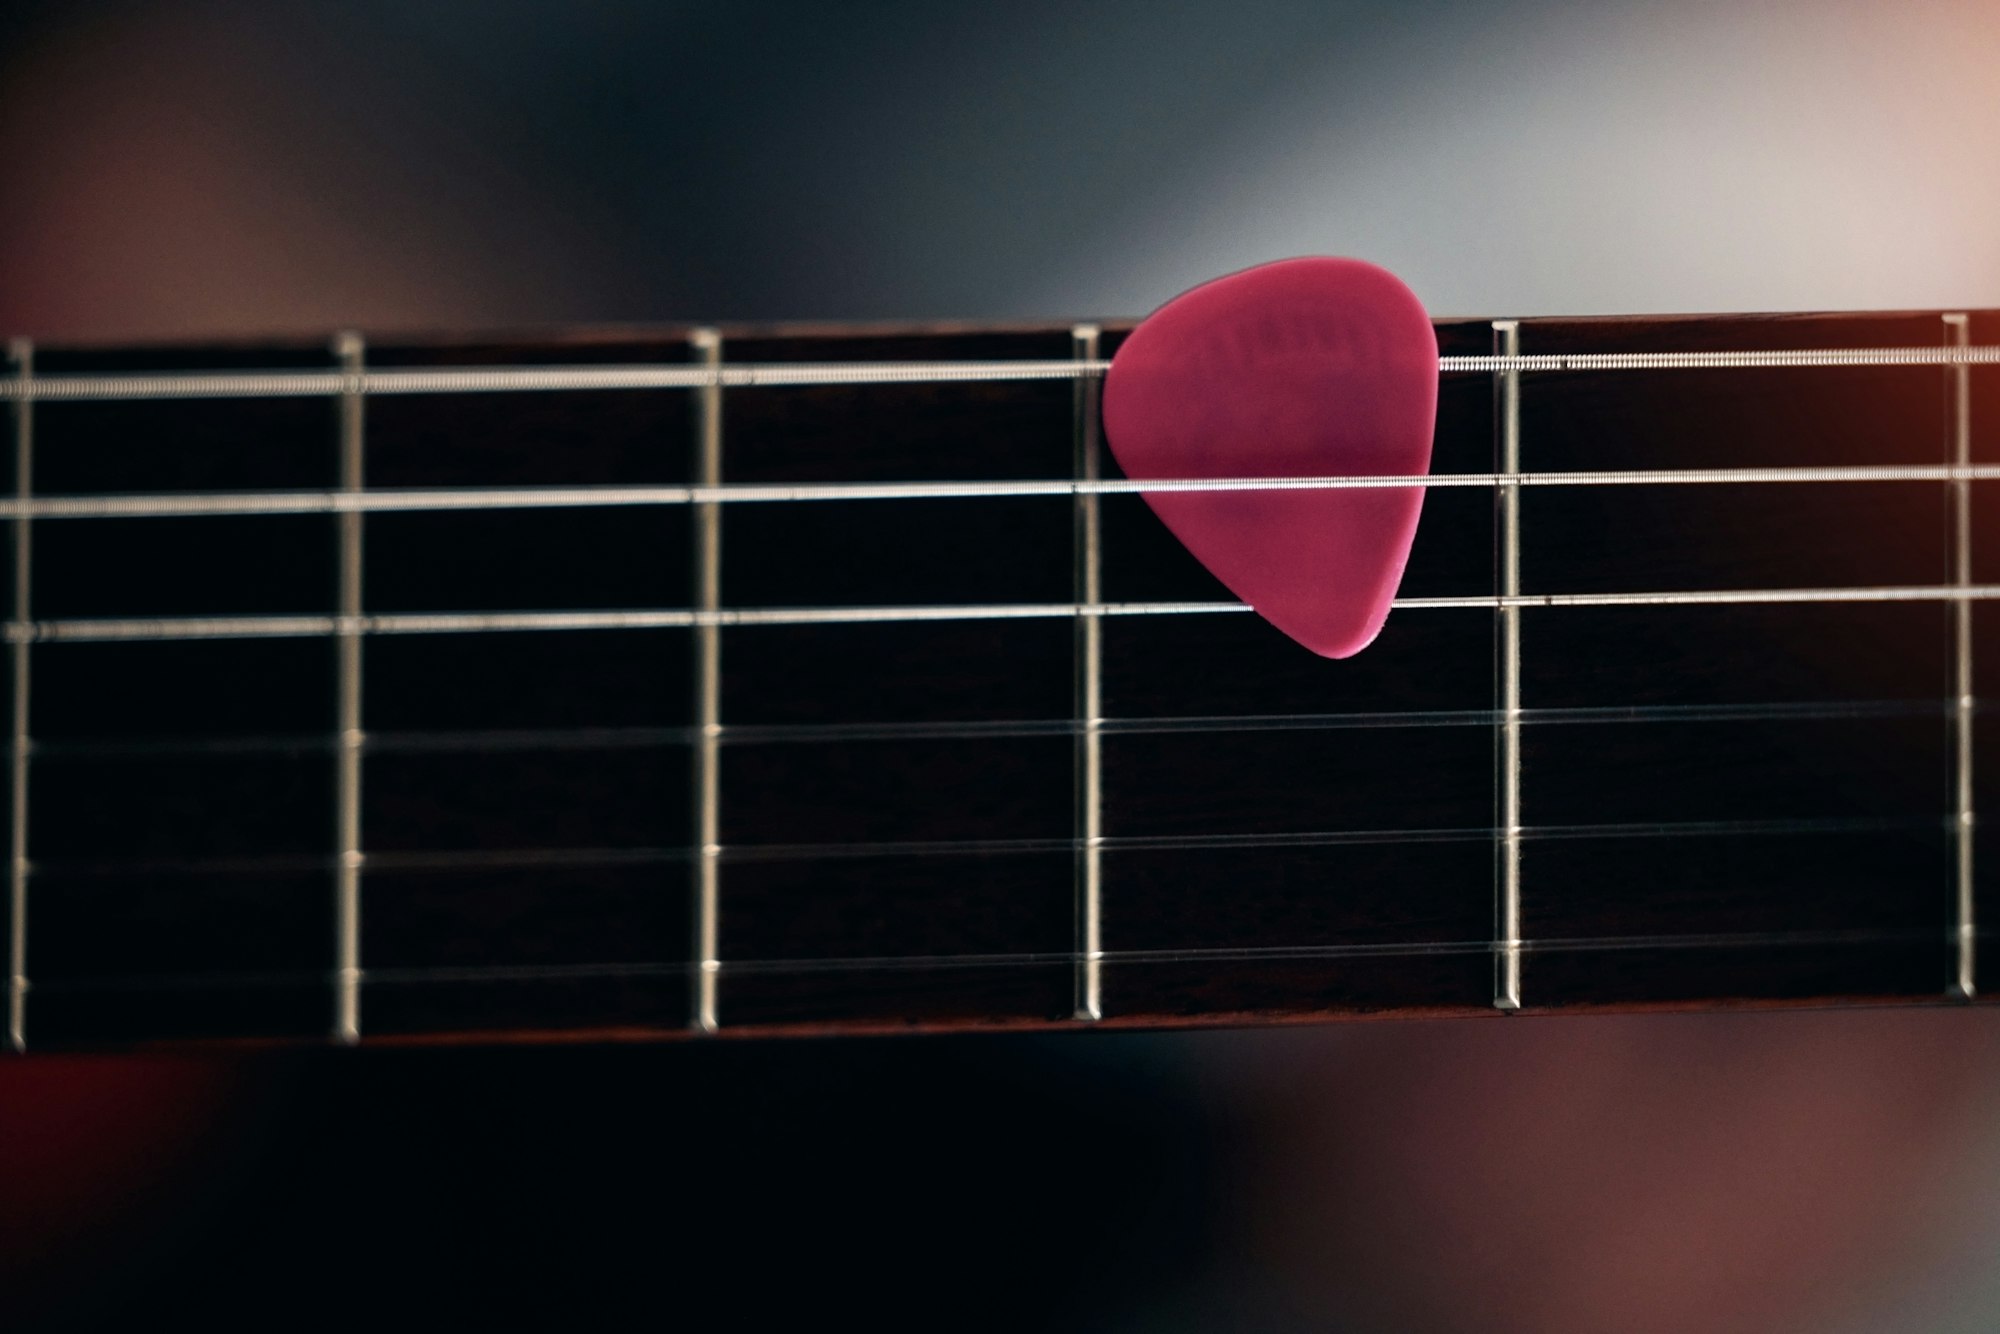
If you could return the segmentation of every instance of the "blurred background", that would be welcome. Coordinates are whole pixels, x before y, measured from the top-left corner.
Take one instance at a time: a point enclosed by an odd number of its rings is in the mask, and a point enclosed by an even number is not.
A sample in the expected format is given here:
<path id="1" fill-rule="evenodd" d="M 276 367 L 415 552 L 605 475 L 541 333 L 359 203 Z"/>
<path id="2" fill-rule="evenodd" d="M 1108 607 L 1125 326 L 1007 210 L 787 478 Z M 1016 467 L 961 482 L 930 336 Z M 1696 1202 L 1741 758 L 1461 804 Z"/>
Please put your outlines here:
<path id="1" fill-rule="evenodd" d="M 1203 278 L 1284 254 L 1351 253 L 1388 265 L 1444 316 L 2000 305 L 2000 13 L 1982 0 L 1584 3 L 813 5 L 427 0 L 15 4 L 0 7 L 0 331 L 58 340 L 601 321 L 1136 316 Z M 887 1325 L 1120 1330 L 1988 1330 L 2000 1322 L 2000 1013 L 1933 1011 L 1385 1023 L 1275 1032 L 0 1063 L 0 1325 L 48 1330 L 198 1319 L 211 1328 L 345 1326 L 372 1319 L 595 1325 L 623 1316 L 732 1325 L 844 1316 Z"/>

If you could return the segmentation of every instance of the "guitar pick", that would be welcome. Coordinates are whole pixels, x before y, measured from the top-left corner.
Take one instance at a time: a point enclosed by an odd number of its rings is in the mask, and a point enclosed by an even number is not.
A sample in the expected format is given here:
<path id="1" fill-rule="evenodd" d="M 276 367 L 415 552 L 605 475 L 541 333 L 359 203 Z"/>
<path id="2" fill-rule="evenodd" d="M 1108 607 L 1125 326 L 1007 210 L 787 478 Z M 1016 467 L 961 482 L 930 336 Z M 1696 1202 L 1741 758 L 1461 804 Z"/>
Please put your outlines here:
<path id="1" fill-rule="evenodd" d="M 1130 334 L 1112 360 L 1103 392 L 1102 419 L 1107 441 L 1120 466 L 1134 480 L 1428 474 L 1438 391 L 1438 348 L 1430 319 L 1416 296 L 1390 272 L 1361 260 L 1315 257 L 1268 263 L 1197 286 L 1158 309 Z M 1314 652 L 1333 659 L 1351 656 L 1373 640 L 1385 621 L 1409 555 L 1423 503 L 1423 487 L 1274 491 L 1141 492 L 1153 511 L 1210 572 L 1273 625 Z"/>

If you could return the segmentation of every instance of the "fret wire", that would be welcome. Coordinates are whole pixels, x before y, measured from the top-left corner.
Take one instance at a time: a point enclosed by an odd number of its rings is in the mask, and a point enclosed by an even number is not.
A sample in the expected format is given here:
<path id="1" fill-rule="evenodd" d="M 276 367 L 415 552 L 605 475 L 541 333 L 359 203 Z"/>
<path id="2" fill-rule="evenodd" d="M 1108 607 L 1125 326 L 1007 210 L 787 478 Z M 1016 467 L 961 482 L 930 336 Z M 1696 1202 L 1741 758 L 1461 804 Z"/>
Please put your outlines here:
<path id="1" fill-rule="evenodd" d="M 10 788 L 8 890 L 9 950 L 7 972 L 7 1017 L 9 1046 L 18 1053 L 27 1050 L 26 1009 L 29 986 L 27 951 L 29 872 L 28 849 L 28 791 L 30 768 L 30 639 L 17 637 L 8 646 L 12 676 L 9 754 Z M 33 476 L 33 397 L 24 391 L 14 399 L 15 464 L 14 487 L 18 500 L 31 495 Z M 31 524 L 25 521 L 15 523 L 13 537 L 14 573 L 11 615 L 13 627 L 27 624 L 31 613 Z M 17 383 L 26 386 L 33 383 L 33 347 L 28 339 L 15 339 L 10 343 L 9 356 Z"/>
<path id="2" fill-rule="evenodd" d="M 1502 486 L 1496 499 L 1501 603 L 1497 610 L 1499 639 L 1497 671 L 1500 721 L 1497 735 L 1499 835 L 1496 845 L 1495 973 L 1493 1006 L 1507 1013 L 1521 1008 L 1521 717 L 1520 694 L 1521 654 L 1521 608 L 1506 601 L 1520 595 L 1520 496 L 1518 483 Z M 1501 473 L 1520 473 L 1520 387 L 1518 370 L 1508 369 L 1495 374 L 1495 408 Z M 1519 322 L 1498 320 L 1493 327 L 1500 354 L 1511 357 L 1519 355 Z"/>
<path id="3" fill-rule="evenodd" d="M 360 935 L 362 847 L 361 818 L 362 746 L 362 645 L 363 513 L 350 509 L 338 513 L 338 598 L 341 622 L 336 626 L 337 672 L 336 826 L 338 843 L 336 906 L 336 1000 L 332 1040 L 343 1046 L 360 1041 Z M 349 387 L 339 400 L 338 443 L 341 494 L 359 494 L 365 487 L 365 401 L 361 386 L 365 371 L 365 346 L 359 334 L 345 333 L 335 338 L 333 351 Z"/>
<path id="4" fill-rule="evenodd" d="M 1248 604 L 1220 601 L 1077 604 L 972 604 L 847 607 L 648 609 L 616 611 L 367 614 L 357 618 L 303 615 L 65 619 L 7 625 L 9 642 L 93 642 L 244 638 L 311 638 L 350 632 L 362 635 L 582 631 L 590 630 L 902 623 L 1250 613 Z M 1397 599 L 1391 606 L 1402 611 L 1671 606 L 1791 605 L 1980 601 L 2000 600 L 2000 585 L 1947 585 L 1591 593 L 1449 596 Z"/>
<path id="5" fill-rule="evenodd" d="M 1975 899 L 1974 892 L 1975 817 L 1974 805 L 1975 687 L 1973 667 L 1973 604 L 1961 599 L 1952 605 L 1954 648 L 1954 701 L 1955 819 L 1954 823 L 1955 879 L 1954 976 L 1949 993 L 1968 1001 L 1976 995 L 1974 928 Z M 1961 589 L 1972 584 L 1972 529 L 1971 486 L 1968 480 L 1956 479 L 1950 483 L 1954 582 Z M 1971 464 L 1970 366 L 1960 362 L 1949 368 L 1950 398 L 1951 461 L 1957 468 Z M 1947 348 L 1964 349 L 1970 346 L 1969 317 L 1961 313 L 1944 315 Z"/>
<path id="6" fill-rule="evenodd" d="M 197 517 L 554 508 L 588 508 L 951 499 L 1080 497 L 1124 494 L 1529 486 L 1628 486 L 1884 483 L 1963 483 L 2000 480 L 2000 464 L 1878 465 L 1722 469 L 1574 471 L 1415 475 L 1346 475 L 1286 478 L 1035 480 L 1024 481 L 568 487 L 242 493 L 172 493 L 101 496 L 62 496 L 0 501 L 0 520 Z"/>
<path id="7" fill-rule="evenodd" d="M 1527 952 L 1539 954 L 1642 950 L 1811 948 L 1926 943 L 1936 938 L 1934 932 L 1915 928 L 1859 928 L 1825 930 L 1544 938 L 1523 944 Z M 1291 946 L 1240 946 L 1137 949 L 1105 952 L 1102 962 L 1115 966 L 1181 963 L 1334 961 L 1343 959 L 1480 955 L 1491 951 L 1491 940 L 1404 940 Z M 1075 964 L 1076 951 L 1010 953 L 805 957 L 730 960 L 725 966 L 731 974 L 771 976 L 975 968 L 1044 968 Z M 695 970 L 692 963 L 660 961 L 559 964 L 442 965 L 392 967 L 369 970 L 367 981 L 384 984 L 477 983 L 598 978 L 673 978 Z M 236 988 L 250 990 L 310 983 L 323 975 L 303 972 L 257 972 L 69 978 L 45 983 L 46 990 L 73 994 L 144 990 Z"/>
<path id="8" fill-rule="evenodd" d="M 719 913 L 720 841 L 721 625 L 711 619 L 693 625 L 695 733 L 694 759 L 694 840 L 698 854 L 693 860 L 693 948 L 698 967 L 692 973 L 691 1024 L 700 1033 L 713 1034 L 719 1029 Z M 695 604 L 697 611 L 714 616 L 721 607 L 722 511 L 717 503 L 703 502 L 694 508 Z M 703 488 L 718 488 L 722 478 L 722 398 L 720 381 L 704 385 L 694 397 L 695 479 Z M 723 353 L 722 336 L 713 329 L 701 329 L 690 337 L 695 361 L 708 368 L 719 367 Z"/>
<path id="9" fill-rule="evenodd" d="M 1100 616 L 1080 615 L 1075 621 L 1076 819 L 1079 840 L 1075 913 L 1078 962 L 1075 981 L 1075 1017 L 1086 1022 L 1102 1019 L 1102 670 L 1103 622 Z M 1075 595 L 1080 606 L 1093 607 L 1101 602 L 1102 544 L 1099 497 L 1094 491 L 1077 490 L 1074 506 Z M 1074 386 L 1074 477 L 1084 485 L 1099 482 L 1099 380 L 1080 377 Z M 1091 363 L 1099 357 L 1100 329 L 1084 323 L 1071 330 L 1077 360 Z"/>
<path id="10" fill-rule="evenodd" d="M 1016 361 L 974 362 L 791 363 L 696 366 L 621 365 L 372 370 L 364 376 L 361 391 L 370 395 L 405 395 L 616 390 L 789 387 L 1056 381 L 1102 377 L 1111 369 L 1108 360 Z M 2000 346 L 1932 347 L 1458 356 L 1439 357 L 1440 374 L 1471 374 L 2000 365 Z M 39 400 L 60 402 L 203 398 L 333 397 L 347 392 L 344 379 L 338 372 L 256 371 L 69 374 L 37 378 L 32 392 Z M 15 399 L 30 391 L 19 375 L 0 380 L 0 399 Z"/>

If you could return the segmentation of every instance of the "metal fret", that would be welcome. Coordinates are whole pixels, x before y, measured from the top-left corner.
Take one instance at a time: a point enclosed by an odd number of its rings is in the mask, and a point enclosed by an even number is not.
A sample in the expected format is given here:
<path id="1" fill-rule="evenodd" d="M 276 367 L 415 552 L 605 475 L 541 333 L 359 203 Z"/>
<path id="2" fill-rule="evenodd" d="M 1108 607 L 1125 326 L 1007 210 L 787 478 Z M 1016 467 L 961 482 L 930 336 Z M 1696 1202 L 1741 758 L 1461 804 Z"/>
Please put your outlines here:
<path id="1" fill-rule="evenodd" d="M 1959 599 L 1953 603 L 1954 673 L 1953 743 L 1955 766 L 1955 816 L 1953 824 L 1955 851 L 1954 977 L 1948 992 L 1967 1001 L 1976 996 L 1974 868 L 1975 820 L 1973 783 L 1975 690 L 1973 667 L 1973 608 L 1971 600 Z M 1969 479 L 1951 482 L 1953 582 L 1960 589 L 1972 585 L 1972 488 Z M 1960 468 L 1971 464 L 1970 366 L 1960 363 L 1950 367 L 1950 400 L 1951 462 Z M 1944 315 L 1947 348 L 1967 349 L 1971 332 L 1967 314 Z"/>
<path id="2" fill-rule="evenodd" d="M 27 964 L 28 898 L 28 830 L 30 641 L 21 637 L 10 644 L 12 688 L 9 754 L 10 784 L 8 891 L 9 944 L 7 998 L 8 1042 L 15 1052 L 26 1051 L 26 1005 L 29 983 Z M 28 623 L 31 613 L 31 523 L 24 517 L 14 521 L 14 583 L 11 621 L 15 627 Z M 16 499 L 26 499 L 31 493 L 33 474 L 33 396 L 23 391 L 14 401 Z M 26 388 L 33 381 L 33 348 L 28 339 L 16 339 L 8 347 L 17 382 Z"/>
<path id="3" fill-rule="evenodd" d="M 1520 606 L 1503 601 L 1497 612 L 1499 624 L 1498 685 L 1500 724 L 1498 731 L 1499 836 L 1497 843 L 1494 1007 L 1507 1012 L 1521 1007 L 1521 793 Z M 1501 599 L 1520 596 L 1520 497 L 1518 485 L 1508 484 L 1499 489 L 1497 513 Z M 1496 373 L 1496 423 L 1502 474 L 1520 472 L 1520 372 L 1510 369 Z M 1494 322 L 1498 353 L 1509 358 L 1519 354 L 1519 324 L 1515 321 Z"/>
<path id="4" fill-rule="evenodd" d="M 1085 614 L 1076 619 L 1076 762 L 1078 847 L 1076 905 L 1077 966 L 1075 1016 L 1092 1022 L 1102 1017 L 1102 660 L 1103 618 Z M 1102 546 L 1099 499 L 1094 492 L 1078 492 L 1075 501 L 1075 594 L 1079 607 L 1095 607 L 1101 603 Z M 1088 484 L 1100 480 L 1099 381 L 1079 378 L 1074 389 L 1075 478 Z M 1071 331 L 1078 360 L 1094 362 L 1099 354 L 1100 329 L 1086 323 Z"/>
<path id="5" fill-rule="evenodd" d="M 720 687 L 720 622 L 710 621 L 694 624 L 695 735 L 693 788 L 695 797 L 694 827 L 693 944 L 697 966 L 693 971 L 692 1026 L 705 1034 L 718 1031 L 719 949 L 719 777 L 721 730 Z M 715 614 L 721 605 L 721 508 L 709 502 L 694 509 L 695 577 L 694 600 L 697 611 Z M 713 381 L 695 394 L 696 483 L 712 487 L 721 484 L 721 382 Z M 718 331 L 696 330 L 691 339 L 696 361 L 707 368 L 720 365 L 723 341 Z"/>
<path id="6" fill-rule="evenodd" d="M 351 510 L 339 514 L 338 599 L 341 623 L 336 632 L 338 661 L 336 815 L 338 847 L 336 903 L 336 1000 L 333 1036 L 336 1042 L 348 1046 L 360 1041 L 360 931 L 362 852 L 360 790 L 362 775 L 362 635 L 357 631 L 362 617 L 363 513 Z M 339 401 L 339 464 L 341 493 L 352 495 L 364 492 L 365 400 L 361 389 L 365 351 L 360 335 L 346 332 L 335 339 L 334 352 L 350 387 Z"/>

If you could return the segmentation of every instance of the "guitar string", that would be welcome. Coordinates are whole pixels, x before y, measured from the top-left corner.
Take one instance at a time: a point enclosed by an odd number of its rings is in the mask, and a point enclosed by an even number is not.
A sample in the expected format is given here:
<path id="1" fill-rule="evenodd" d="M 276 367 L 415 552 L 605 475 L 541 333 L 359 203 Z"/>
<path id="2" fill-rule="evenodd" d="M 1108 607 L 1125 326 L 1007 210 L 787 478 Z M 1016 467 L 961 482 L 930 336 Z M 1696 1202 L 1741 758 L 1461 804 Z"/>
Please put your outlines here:
<path id="1" fill-rule="evenodd" d="M 1545 725 L 1925 719 L 1954 714 L 1951 702 L 1914 698 L 1693 705 L 1622 705 L 1536 708 L 1521 711 L 1524 725 Z M 370 755 L 492 753 L 653 748 L 693 744 L 701 733 L 691 725 L 634 724 L 470 729 L 459 731 L 363 731 L 358 744 Z M 971 740 L 1079 736 L 1087 726 L 1075 717 L 718 724 L 718 739 L 728 747 L 914 740 Z M 1095 729 L 1108 736 L 1470 727 L 1492 728 L 1502 715 L 1496 710 L 1418 710 L 1345 713 L 1106 718 L 1097 720 Z M 176 735 L 148 738 L 29 738 L 30 756 L 46 760 L 318 753 L 340 744 L 329 732 L 232 736 Z M 1991 704 L 1975 707 L 1975 714 L 1991 714 Z"/>
<path id="2" fill-rule="evenodd" d="M 1526 487 L 1701 486 L 1792 484 L 1942 483 L 2000 480 L 2000 464 L 1767 467 L 1763 468 L 1574 470 L 1507 473 L 1462 473 L 1158 479 L 937 481 L 827 484 L 813 483 L 379 489 L 375 490 L 72 495 L 0 500 L 0 520 L 225 517 L 563 508 L 576 509 L 791 503 L 1022 498 L 1069 498 L 1093 495 Z"/>
<path id="3" fill-rule="evenodd" d="M 1916 837 L 1945 834 L 1952 821 L 1942 816 L 1907 815 L 1530 825 L 1521 830 L 1530 842 L 1564 841 L 1873 836 Z M 1037 837 L 937 838 L 903 841 L 782 843 L 723 842 L 717 855 L 733 865 L 946 858 L 1030 857 L 1074 853 L 1085 841 L 1066 835 Z M 1117 835 L 1100 839 L 1106 853 L 1284 850 L 1312 848 L 1490 843 L 1500 827 L 1486 824 L 1451 828 L 1391 828 L 1238 833 Z M 467 870 L 541 870 L 670 865 L 689 861 L 696 853 L 690 846 L 576 847 L 363 852 L 358 864 L 375 874 Z M 321 873 L 336 866 L 337 856 L 318 853 L 274 853 L 236 856 L 174 856 L 97 859 L 79 857 L 37 858 L 30 869 L 41 877 L 112 879 L 169 875 L 263 875 Z"/>
<path id="4" fill-rule="evenodd" d="M 6 642 L 111 642 L 312 638 L 316 637 L 618 630 L 902 624 L 947 622 L 1072 619 L 1085 616 L 1116 618 L 1232 614 L 1252 612 L 1244 602 L 1185 602 L 966 604 L 835 607 L 723 608 L 711 611 L 674 608 L 589 611 L 521 612 L 384 613 L 355 616 L 309 615 L 256 615 L 55 619 L 5 625 Z M 1392 609 L 1407 611 L 1573 608 L 1932 603 L 1982 602 L 2000 599 L 2000 585 L 1921 585 L 1917 586 L 1695 590 L 1418 597 L 1395 599 Z"/>
<path id="5" fill-rule="evenodd" d="M 1106 360 L 1023 360 L 1016 361 L 930 362 L 518 366 L 514 367 L 216 372 L 156 372 L 104 374 L 46 374 L 0 378 L 0 400 L 30 398 L 39 403 L 217 398 L 299 398 L 360 394 L 374 396 L 708 388 L 764 388 L 1060 381 L 1106 376 L 1113 363 Z M 1631 372 L 1690 370 L 1972 366 L 2000 364 L 2000 346 L 1953 346 L 1621 353 L 1440 356 L 1440 374 Z"/>
<path id="6" fill-rule="evenodd" d="M 904 484 L 896 487 L 794 487 L 612 488 L 477 492 L 307 493 L 286 495 L 63 497 L 0 502 L 0 518 L 60 518 L 278 512 L 356 513 L 379 509 L 480 508 L 598 503 L 700 504 L 718 500 L 845 499 L 858 490 L 880 499 L 890 495 L 1068 495 L 1145 490 L 1243 490 L 1381 486 L 1491 486 L 1517 480 L 1531 484 L 1586 485 L 1978 480 L 2000 478 L 2000 466 L 1908 466 L 1901 467 L 1698 470 L 1659 472 L 1492 474 L 1424 478 L 1202 479 L 1149 483 Z M 645 609 L 587 612 L 417 613 L 360 617 L 273 616 L 73 619 L 9 624 L 8 641 L 251 638 L 526 630 L 682 628 L 704 625 L 738 626 L 1216 613 L 1246 610 L 1240 603 L 1128 602 L 1084 606 L 1019 604 L 864 607 Z M 1954 585 L 1934 587 L 1651 591 L 1398 599 L 1398 609 L 1777 602 L 1985 600 L 1996 595 L 1991 587 Z"/>
<path id="7" fill-rule="evenodd" d="M 692 850 L 623 848 L 495 852 L 376 853 L 364 858 L 367 873 L 482 869 L 541 870 L 684 864 Z M 1711 824 L 1541 827 L 1527 830 L 1530 839 L 1853 834 L 1942 832 L 1939 820 L 1720 821 Z M 1109 855 L 1158 850 L 1280 848 L 1362 844 L 1487 843 L 1495 834 L 1490 827 L 1458 830 L 1398 830 L 1286 835 L 1135 838 L 1112 838 L 1102 846 Z M 1033 840 L 730 847 L 724 856 L 731 864 L 920 855 L 1068 854 L 1077 840 Z M 108 863 L 37 863 L 34 874 L 58 882 L 80 876 L 156 876 L 160 874 L 223 874 L 326 873 L 334 863 L 326 857 L 293 857 Z M 941 968 L 965 966 L 1015 966 L 1012 961 L 951 955 L 916 959 L 820 961 L 809 970 Z M 420 980 L 423 970 L 378 970 L 367 974 L 368 981 Z M 1339 947 L 1320 952 L 1330 958 L 1353 953 L 1397 953 L 1394 943 L 1351 949 Z M 1183 950 L 1177 956 L 1192 962 L 1233 957 L 1230 951 Z M 463 980 L 511 975 L 505 965 L 492 968 L 459 970 Z M 731 964 L 728 971 L 789 971 L 754 963 L 746 969 Z M 1113 962 L 1136 962 L 1131 952 L 1113 952 Z M 571 971 L 576 975 L 605 973 L 603 968 L 588 966 Z M 237 977 L 217 977 L 214 985 L 237 986 Z M 1038 963 L 1060 962 L 1073 956 L 1041 956 Z M 1427 944 L 1403 953 L 1433 952 Z M 315 975 L 301 975 L 292 980 L 311 983 Z"/>
<path id="8" fill-rule="evenodd" d="M 2000 467 L 1985 465 L 1899 466 L 1452 475 L 1402 478 L 1188 479 L 1159 482 L 924 483 L 868 486 L 633 487 L 387 492 L 71 497 L 0 501 L 0 517 L 17 519 L 291 513 L 348 513 L 441 509 L 860 499 L 916 497 L 1115 494 L 1148 490 L 1275 490 L 1396 486 L 1493 486 L 1510 483 L 1569 486 L 1971 481 L 2000 478 Z M 425 613 L 363 617 L 276 616 L 76 619 L 11 624 L 6 632 L 10 642 L 76 639 L 224 638 L 489 631 L 671 628 L 707 625 L 774 625 L 1212 613 L 1244 610 L 1238 603 L 1130 602 L 1084 606 L 1023 604 L 866 607 L 647 609 L 589 612 Z M 1693 590 L 1399 599 L 1398 609 L 1833 601 L 1985 600 L 1993 589 L 1953 585 L 1934 588 Z"/>
<path id="9" fill-rule="evenodd" d="M 1537 938 L 1519 943 L 1523 953 L 1542 955 L 1650 951 L 1812 949 L 1948 945 L 1951 933 L 1931 928 L 1867 928 L 1694 934 L 1689 933 Z M 1267 947 L 1251 946 L 1101 950 L 1094 955 L 1109 966 L 1323 963 L 1358 960 L 1488 956 L 1497 948 L 1492 940 L 1413 940 Z M 865 973 L 1052 970 L 1075 966 L 1084 956 L 1076 950 L 988 953 L 749 958 L 726 958 L 717 965 L 724 976 L 777 978 Z M 362 985 L 481 984 L 543 981 L 685 979 L 701 965 L 691 961 L 640 961 L 598 963 L 380 966 L 361 969 Z M 50 994 L 98 994 L 119 992 L 324 987 L 330 974 L 319 970 L 210 971 L 107 976 L 75 975 L 37 978 L 33 990 Z M 1488 1008 L 1483 1000 L 1466 1002 L 1467 1008 Z"/>

